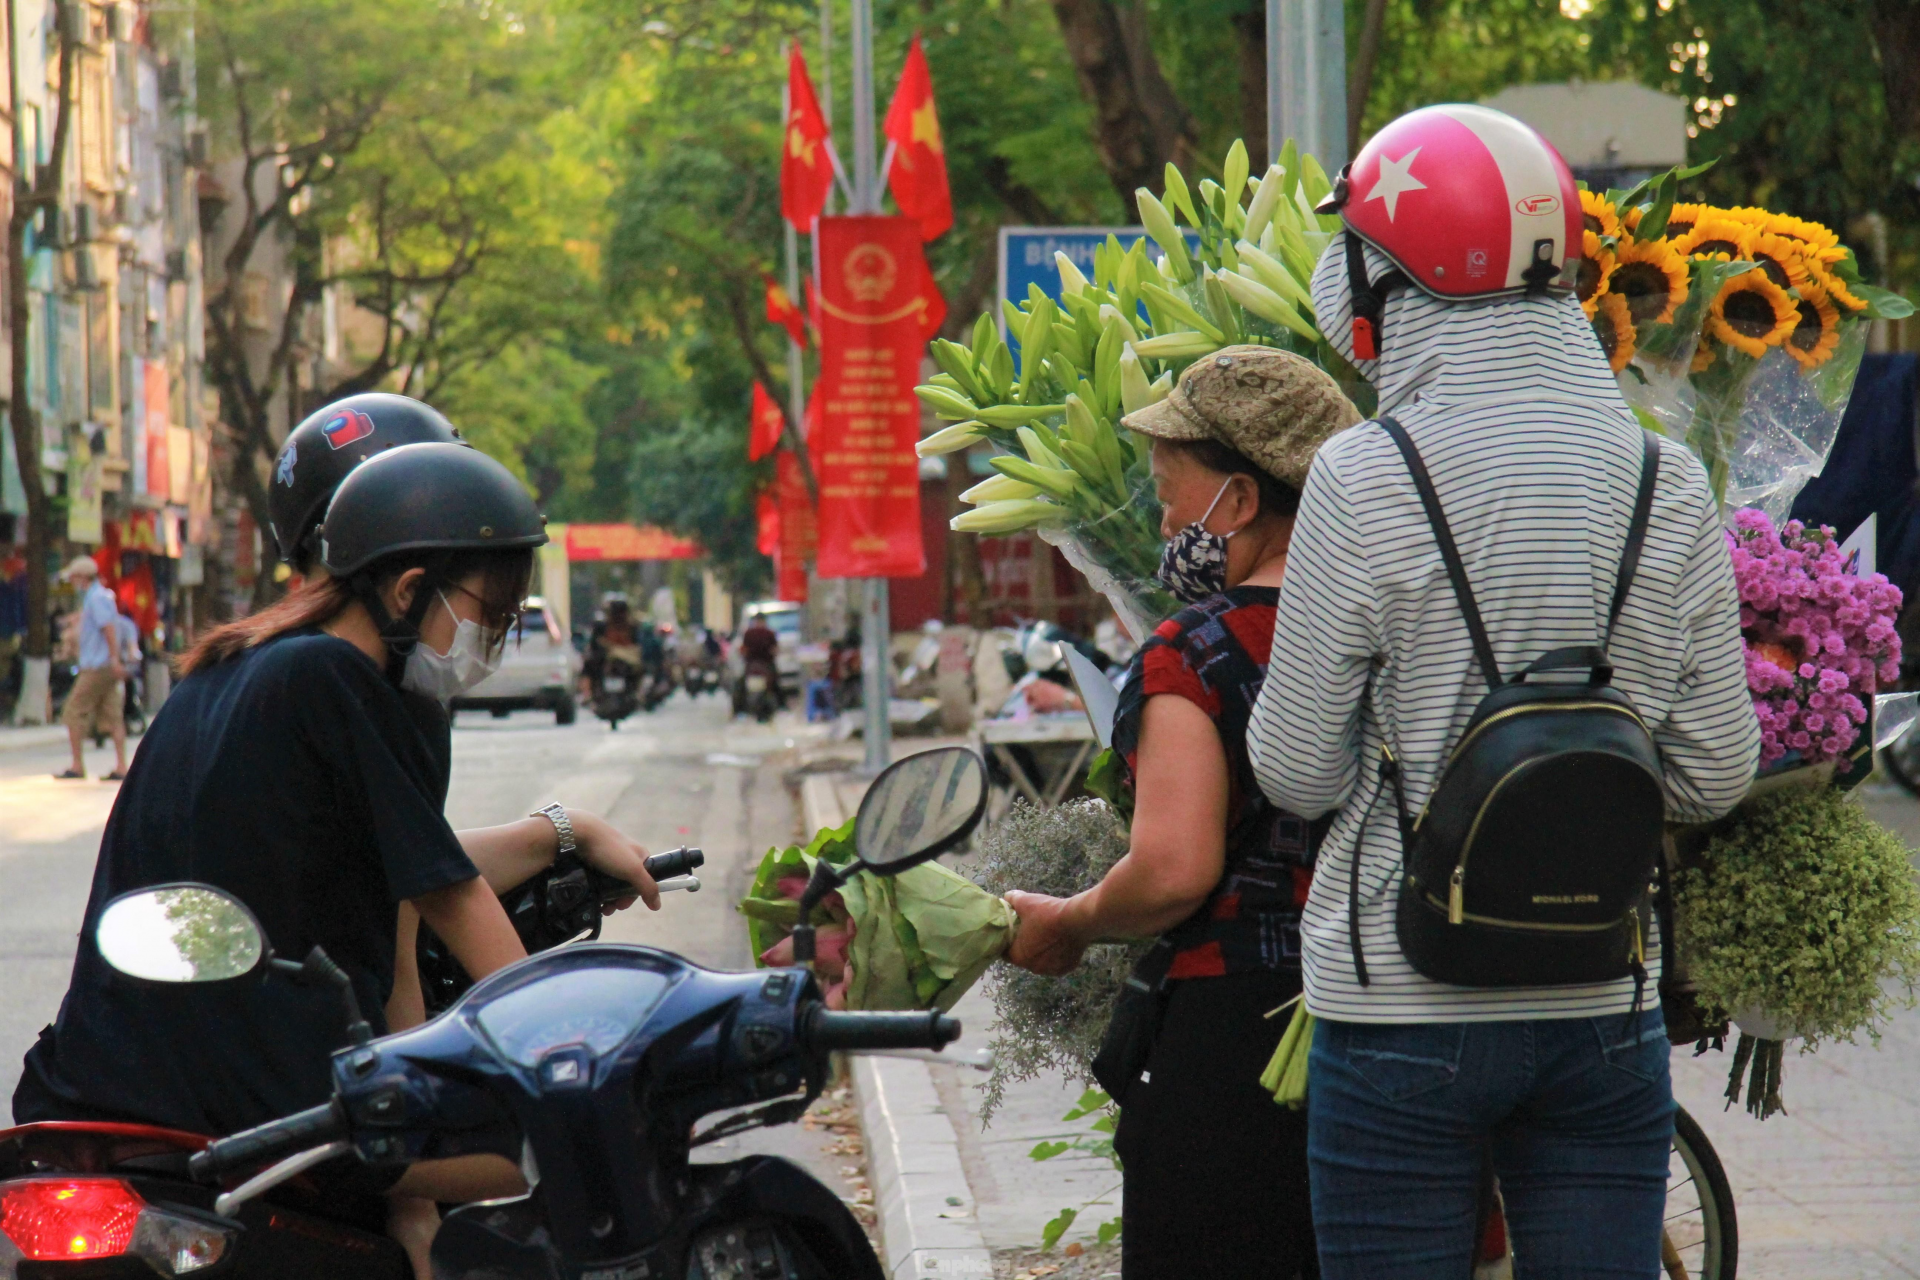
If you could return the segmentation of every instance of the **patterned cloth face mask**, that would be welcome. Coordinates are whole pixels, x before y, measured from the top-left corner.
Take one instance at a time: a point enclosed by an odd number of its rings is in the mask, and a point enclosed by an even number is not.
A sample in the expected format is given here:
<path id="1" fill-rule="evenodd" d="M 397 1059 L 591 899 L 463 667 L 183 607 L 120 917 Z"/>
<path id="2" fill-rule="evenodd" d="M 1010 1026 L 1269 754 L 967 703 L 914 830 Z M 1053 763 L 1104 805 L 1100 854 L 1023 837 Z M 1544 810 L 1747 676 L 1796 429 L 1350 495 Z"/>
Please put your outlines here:
<path id="1" fill-rule="evenodd" d="M 1227 590 L 1227 541 L 1239 531 L 1222 535 L 1209 532 L 1204 526 L 1232 480 L 1228 477 L 1201 518 L 1176 532 L 1166 544 L 1156 578 L 1183 604 L 1192 604 Z"/>

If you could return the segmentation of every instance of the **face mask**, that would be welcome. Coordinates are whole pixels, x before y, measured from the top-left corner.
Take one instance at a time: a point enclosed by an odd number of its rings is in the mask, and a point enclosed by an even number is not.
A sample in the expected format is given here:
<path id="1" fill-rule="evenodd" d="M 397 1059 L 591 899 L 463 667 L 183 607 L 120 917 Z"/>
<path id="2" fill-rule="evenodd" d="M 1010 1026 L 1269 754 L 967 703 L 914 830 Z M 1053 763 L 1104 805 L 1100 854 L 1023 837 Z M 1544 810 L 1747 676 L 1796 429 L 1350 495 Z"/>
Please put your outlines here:
<path id="1" fill-rule="evenodd" d="M 490 657 L 483 630 L 477 622 L 459 618 L 454 638 L 446 653 L 435 652 L 424 641 L 416 643 L 406 661 L 401 687 L 444 703 L 482 682 L 498 668 L 503 654 L 495 651 Z M 440 598 L 442 604 L 452 616 L 453 609 L 442 591 Z"/>
<path id="2" fill-rule="evenodd" d="M 1235 533 L 1221 535 L 1208 532 L 1204 525 L 1231 482 L 1230 478 L 1222 485 L 1203 517 L 1174 533 L 1165 546 L 1157 578 L 1181 603 L 1191 604 L 1227 590 L 1227 542 Z"/>

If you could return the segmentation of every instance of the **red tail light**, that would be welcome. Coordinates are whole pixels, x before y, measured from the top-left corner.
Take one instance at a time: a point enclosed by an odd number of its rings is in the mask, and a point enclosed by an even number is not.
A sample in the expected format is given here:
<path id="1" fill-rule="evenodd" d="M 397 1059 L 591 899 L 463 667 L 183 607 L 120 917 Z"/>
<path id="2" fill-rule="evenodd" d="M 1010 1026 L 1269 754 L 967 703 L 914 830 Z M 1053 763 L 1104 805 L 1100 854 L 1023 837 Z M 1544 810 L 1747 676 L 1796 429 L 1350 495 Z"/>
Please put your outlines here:
<path id="1" fill-rule="evenodd" d="M 126 1183 L 113 1179 L 67 1179 L 16 1183 L 0 1190 L 0 1226 L 26 1259 L 38 1261 L 79 1260 L 123 1255 L 128 1249 L 145 1202 Z"/>
<path id="2" fill-rule="evenodd" d="M 217 1220 L 209 1221 L 191 1211 L 150 1206 L 127 1182 L 111 1178 L 41 1178 L 0 1185 L 0 1277 L 12 1278 L 18 1261 L 55 1262 L 130 1256 L 144 1260 L 162 1276 L 183 1276 L 219 1262 L 232 1243 L 231 1231 Z"/>

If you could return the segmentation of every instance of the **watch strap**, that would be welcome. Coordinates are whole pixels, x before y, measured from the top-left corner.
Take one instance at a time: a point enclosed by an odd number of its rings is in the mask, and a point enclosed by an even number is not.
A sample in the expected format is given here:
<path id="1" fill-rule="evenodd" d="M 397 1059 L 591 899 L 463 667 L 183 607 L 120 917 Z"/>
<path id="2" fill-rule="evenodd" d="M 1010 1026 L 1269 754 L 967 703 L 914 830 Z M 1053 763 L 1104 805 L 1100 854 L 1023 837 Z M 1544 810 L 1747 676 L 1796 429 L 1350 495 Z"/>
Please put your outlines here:
<path id="1" fill-rule="evenodd" d="M 558 838 L 557 856 L 574 852 L 578 847 L 572 823 L 566 809 L 557 801 L 532 812 L 528 815 L 547 817 L 554 827 Z"/>

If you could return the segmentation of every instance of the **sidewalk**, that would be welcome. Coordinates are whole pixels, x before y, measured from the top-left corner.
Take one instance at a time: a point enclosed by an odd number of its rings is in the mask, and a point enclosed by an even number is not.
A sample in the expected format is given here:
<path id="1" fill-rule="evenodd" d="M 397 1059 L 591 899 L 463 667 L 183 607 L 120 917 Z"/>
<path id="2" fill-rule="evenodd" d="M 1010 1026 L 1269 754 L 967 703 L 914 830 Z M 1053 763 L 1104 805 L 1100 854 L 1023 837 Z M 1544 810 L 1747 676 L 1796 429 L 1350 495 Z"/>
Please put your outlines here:
<path id="1" fill-rule="evenodd" d="M 1038 1163 L 1027 1155 L 1037 1143 L 1081 1131 L 1088 1121 L 1061 1122 L 1084 1090 L 1080 1084 L 1054 1076 L 1011 1087 L 989 1127 L 983 1128 L 979 1116 L 981 1072 L 969 1067 L 895 1058 L 855 1057 L 853 1074 L 856 1098 L 867 1137 L 870 1177 L 877 1196 L 886 1270 L 891 1280 L 937 1280 L 941 1277 L 1050 1276 L 1118 1276 L 1117 1252 L 1089 1253 L 1080 1266 L 1064 1250 L 1075 1245 L 1090 1248 L 1099 1224 L 1118 1215 L 1118 1175 L 1107 1161 L 1069 1154 Z M 807 832 L 844 822 L 856 812 L 867 781 L 844 772 L 808 774 L 801 782 L 802 820 Z M 979 985 L 953 1010 L 966 1030 L 955 1049 L 984 1049 L 993 1036 L 991 1003 Z M 1025 1255 L 1037 1250 L 1046 1223 L 1067 1207 L 1081 1210 L 1079 1219 L 1042 1263 Z M 914 738 L 896 747 L 914 751 L 948 743 Z"/>
<path id="2" fill-rule="evenodd" d="M 67 730 L 63 725 L 57 724 L 42 726 L 22 726 L 0 725 L 0 752 L 56 746 L 65 746 L 68 741 Z"/>

